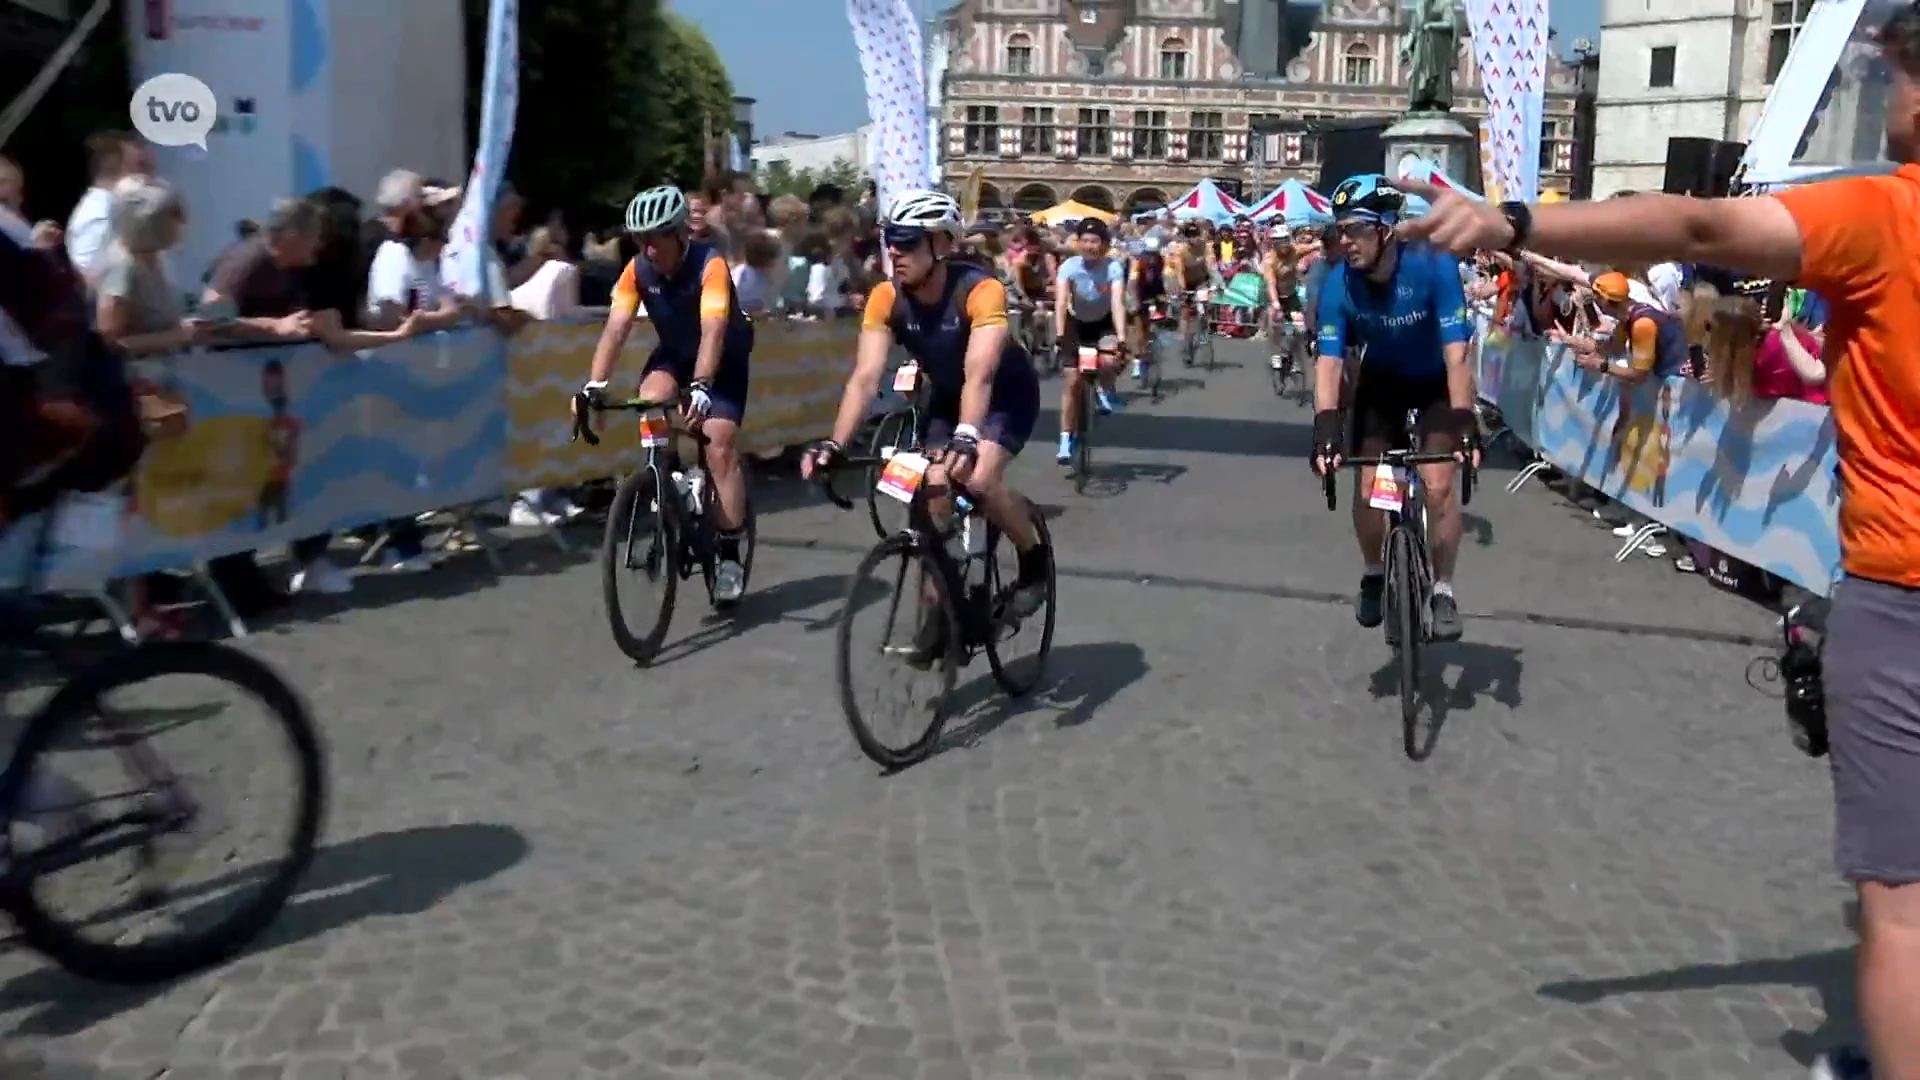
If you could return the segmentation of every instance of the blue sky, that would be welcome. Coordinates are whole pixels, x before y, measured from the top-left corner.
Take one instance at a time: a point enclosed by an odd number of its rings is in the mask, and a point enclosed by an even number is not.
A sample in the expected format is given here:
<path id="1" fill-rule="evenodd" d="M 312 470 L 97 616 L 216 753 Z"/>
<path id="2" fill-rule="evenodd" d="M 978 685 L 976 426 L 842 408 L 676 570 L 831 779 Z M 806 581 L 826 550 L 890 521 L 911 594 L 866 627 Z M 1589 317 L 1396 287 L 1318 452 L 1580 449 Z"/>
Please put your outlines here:
<path id="1" fill-rule="evenodd" d="M 698 24 L 714 43 L 731 74 L 736 92 L 758 99 L 755 118 L 757 130 L 768 135 L 795 129 L 824 135 L 851 130 L 867 120 L 860 68 L 845 16 L 845 3 L 831 0 L 668 0 L 667 7 Z M 1563 45 L 1583 36 L 1598 40 L 1601 0 L 1549 0 L 1551 19 Z"/>

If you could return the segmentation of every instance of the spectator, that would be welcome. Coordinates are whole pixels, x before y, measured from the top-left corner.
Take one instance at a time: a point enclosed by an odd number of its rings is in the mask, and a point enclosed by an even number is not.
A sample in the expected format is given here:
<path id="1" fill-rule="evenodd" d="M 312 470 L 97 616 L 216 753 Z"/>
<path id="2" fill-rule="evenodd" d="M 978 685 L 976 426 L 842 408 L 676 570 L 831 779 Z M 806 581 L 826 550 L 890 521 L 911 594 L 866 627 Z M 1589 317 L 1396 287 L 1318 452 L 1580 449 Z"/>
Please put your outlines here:
<path id="1" fill-rule="evenodd" d="M 283 199 L 276 203 L 257 239 L 231 251 L 218 265 L 202 299 L 203 310 L 231 316 L 236 333 L 260 340 L 287 342 L 316 338 L 335 350 L 370 348 L 404 339 L 413 331 L 409 324 L 387 333 L 348 330 L 337 310 L 313 308 L 307 289 L 306 272 L 313 264 L 322 242 L 323 212 L 307 200 Z M 216 582 L 243 614 L 278 605 L 285 596 L 269 586 L 250 552 L 216 559 L 208 567 Z M 331 536 L 324 534 L 297 539 L 290 547 L 296 569 L 291 581 L 293 592 L 343 593 L 351 589 L 351 579 L 325 557 Z"/>
<path id="2" fill-rule="evenodd" d="M 690 236 L 697 241 L 713 241 L 713 222 L 710 217 L 716 201 L 710 191 L 702 189 L 688 192 L 688 225 Z"/>
<path id="3" fill-rule="evenodd" d="M 452 329 L 463 321 L 465 313 L 458 298 L 443 281 L 440 262 L 452 224 L 442 202 L 441 207 L 421 207 L 402 221 L 399 235 L 382 243 L 375 253 L 369 269 L 366 312 L 369 326 L 398 326 L 412 317 L 414 329 L 421 331 Z"/>
<path id="4" fill-rule="evenodd" d="M 1712 311 L 1707 350 L 1709 386 L 1716 395 L 1735 403 L 1786 398 L 1826 403 L 1826 369 L 1819 357 L 1820 345 L 1811 332 L 1797 323 L 1785 303 L 1787 288 L 1782 285 L 1767 289 L 1765 305 L 1751 296 L 1720 297 Z"/>
<path id="5" fill-rule="evenodd" d="M 836 185 L 823 183 L 817 186 L 808 196 L 809 214 L 813 221 L 819 222 L 827 212 L 840 206 L 844 197 L 842 190 Z"/>
<path id="6" fill-rule="evenodd" d="M 124 176 L 149 175 L 152 169 L 151 153 L 137 137 L 126 133 L 113 132 L 94 135 L 87 140 L 87 151 L 92 184 L 76 205 L 66 226 L 66 246 L 70 263 L 90 285 L 97 279 L 106 250 L 112 239 L 109 217 L 113 186 Z"/>
<path id="7" fill-rule="evenodd" d="M 778 238 L 764 230 L 756 230 L 747 236 L 743 243 L 743 260 L 734 270 L 735 292 L 743 311 L 750 316 L 765 315 L 771 311 L 778 296 L 774 282 L 775 276 L 780 270 L 781 250 Z"/>
<path id="8" fill-rule="evenodd" d="M 1632 300 L 1630 282 L 1625 274 L 1615 271 L 1601 275 L 1593 281 L 1592 290 L 1601 313 L 1614 321 L 1613 345 L 1624 354 L 1623 362 L 1611 363 L 1597 353 L 1574 352 L 1575 363 L 1589 370 L 1604 373 L 1629 384 L 1680 374 L 1687 363 L 1687 342 L 1684 325 L 1679 317 L 1656 307 Z"/>
<path id="9" fill-rule="evenodd" d="M 362 204 L 358 197 L 343 189 L 325 188 L 307 197 L 320 209 L 320 242 L 311 265 L 302 271 L 306 296 L 313 309 L 338 312 L 343 326 L 356 329 L 364 326 L 363 313 L 368 254 L 361 250 Z"/>

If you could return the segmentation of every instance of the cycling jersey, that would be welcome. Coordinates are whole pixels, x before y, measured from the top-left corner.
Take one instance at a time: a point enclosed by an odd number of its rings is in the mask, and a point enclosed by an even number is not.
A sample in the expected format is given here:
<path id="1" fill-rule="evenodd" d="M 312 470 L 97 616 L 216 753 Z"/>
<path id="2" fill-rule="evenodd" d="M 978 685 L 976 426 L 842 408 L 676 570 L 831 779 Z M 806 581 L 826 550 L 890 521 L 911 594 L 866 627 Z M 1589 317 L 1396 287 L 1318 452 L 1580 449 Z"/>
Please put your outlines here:
<path id="1" fill-rule="evenodd" d="M 976 268 L 946 263 L 946 282 L 941 295 L 933 304 L 924 304 L 889 281 L 880 282 L 870 291 L 862 322 L 862 331 L 885 330 L 916 360 L 931 388 L 929 440 L 937 441 L 936 433 L 949 432 L 958 417 L 967 353 L 973 330 L 1007 327 L 1006 288 L 997 278 Z M 1039 413 L 1039 384 L 1030 356 L 1011 335 L 1007 336 L 993 378 L 987 421 L 982 427 L 982 437 L 1016 454 L 1031 435 Z"/>
<path id="2" fill-rule="evenodd" d="M 1077 255 L 1067 259 L 1060 267 L 1057 278 L 1068 285 L 1070 314 L 1079 321 L 1088 322 L 1112 317 L 1112 287 L 1125 281 L 1123 268 L 1118 260 L 1107 256 L 1091 262 Z"/>
<path id="3" fill-rule="evenodd" d="M 1168 252 L 1166 261 L 1170 283 L 1188 290 L 1200 287 L 1208 281 L 1210 273 L 1205 253 L 1197 250 L 1191 251 L 1183 243 Z"/>
<path id="4" fill-rule="evenodd" d="M 728 342 L 751 335 L 751 327 L 736 297 L 726 258 L 708 242 L 690 241 L 681 263 L 671 275 L 662 275 L 642 254 L 629 261 L 613 289 L 612 308 L 632 316 L 643 306 L 662 348 L 667 354 L 692 356 L 698 349 L 703 319 L 726 317 Z"/>
<path id="5" fill-rule="evenodd" d="M 1163 295 L 1166 291 L 1166 267 L 1164 259 L 1155 252 L 1142 255 L 1134 261 L 1131 273 L 1131 279 L 1137 295 L 1143 298 L 1151 298 Z"/>
<path id="6" fill-rule="evenodd" d="M 1009 260 L 1014 285 L 1029 298 L 1039 299 L 1048 296 L 1049 284 L 1046 273 L 1046 255 L 1038 250 L 1030 250 Z"/>
<path id="7" fill-rule="evenodd" d="M 1409 380 L 1426 379 L 1445 375 L 1445 347 L 1469 342 L 1471 335 L 1457 259 L 1425 244 L 1400 243 L 1391 279 L 1379 285 L 1344 264 L 1329 269 L 1318 304 L 1319 355 L 1344 358 L 1349 347 L 1365 347 L 1364 369 L 1374 375 Z"/>
<path id="8" fill-rule="evenodd" d="M 692 381 L 701 335 L 701 321 L 724 316 L 727 320 L 720 361 L 710 389 L 711 417 L 739 424 L 744 419 L 750 384 L 749 366 L 754 337 L 752 325 L 739 305 L 725 258 L 707 242 L 691 241 L 679 266 L 672 274 L 662 275 L 642 254 L 629 261 L 612 292 L 612 308 L 631 316 L 644 307 L 658 341 L 643 370 L 643 376 L 659 370 L 670 371 L 682 390 Z"/>

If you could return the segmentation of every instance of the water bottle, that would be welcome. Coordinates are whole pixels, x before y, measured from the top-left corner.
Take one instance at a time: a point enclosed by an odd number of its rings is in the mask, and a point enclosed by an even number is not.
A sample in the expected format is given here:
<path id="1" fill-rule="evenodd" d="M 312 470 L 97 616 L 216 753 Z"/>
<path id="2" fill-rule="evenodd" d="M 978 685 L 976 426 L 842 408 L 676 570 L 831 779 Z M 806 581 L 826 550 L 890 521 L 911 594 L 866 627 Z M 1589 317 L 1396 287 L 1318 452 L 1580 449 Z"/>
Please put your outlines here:
<path id="1" fill-rule="evenodd" d="M 977 521 L 973 505 L 966 497 L 956 494 L 954 500 L 955 513 L 962 515 L 961 546 L 958 558 L 965 559 L 985 554 L 985 530 Z"/>
<path id="2" fill-rule="evenodd" d="M 697 474 L 690 476 L 684 473 L 676 473 L 676 484 L 683 494 L 688 514 L 697 517 L 701 512 L 703 506 L 704 486 L 704 477 Z"/>

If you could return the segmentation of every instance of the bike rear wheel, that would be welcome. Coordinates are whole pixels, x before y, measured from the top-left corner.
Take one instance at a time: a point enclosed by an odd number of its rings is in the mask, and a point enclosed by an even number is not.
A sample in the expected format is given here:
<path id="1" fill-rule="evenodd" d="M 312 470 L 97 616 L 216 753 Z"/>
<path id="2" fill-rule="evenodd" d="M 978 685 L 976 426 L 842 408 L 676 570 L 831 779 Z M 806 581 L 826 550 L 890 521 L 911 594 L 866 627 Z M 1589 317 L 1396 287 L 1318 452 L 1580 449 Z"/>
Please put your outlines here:
<path id="1" fill-rule="evenodd" d="M 1013 542 L 995 532 L 996 543 L 990 542 L 985 562 L 987 595 L 992 609 L 987 613 L 988 633 L 984 646 L 993 676 L 1009 696 L 1020 697 L 1033 691 L 1043 676 L 1055 628 L 1057 581 L 1050 535 L 1044 516 L 1029 499 L 1027 508 L 1039 542 L 1047 550 L 1049 557 L 1045 586 L 1045 599 L 1041 610 L 1020 621 L 1023 628 L 1040 619 L 1040 639 L 1030 661 L 1008 657 L 1003 653 L 1013 639 L 1000 637 L 999 599 L 1007 593 L 1012 583 L 1004 580 L 994 557 L 1001 544 L 1012 550 Z"/>
<path id="2" fill-rule="evenodd" d="M 869 518 L 879 538 L 884 539 L 906 528 L 908 518 L 906 505 L 891 497 L 883 498 L 877 489 L 882 466 L 877 462 L 864 472 Z M 884 449 L 891 448 L 897 452 L 918 449 L 917 413 L 912 408 L 892 412 L 883 417 L 877 426 L 870 442 L 869 453 L 877 459 Z"/>
<path id="3" fill-rule="evenodd" d="M 1094 425 L 1096 398 L 1092 373 L 1081 373 L 1081 387 L 1080 430 L 1075 441 L 1074 486 L 1076 494 L 1084 493 L 1090 479 L 1091 463 L 1091 430 Z"/>
<path id="4" fill-rule="evenodd" d="M 1395 633 L 1404 751 L 1410 760 L 1422 761 L 1432 748 L 1421 744 L 1418 718 L 1421 669 L 1420 664 L 1425 622 L 1419 611 L 1423 601 L 1418 566 L 1419 557 L 1412 533 L 1404 528 L 1395 528 L 1388 539 L 1388 620 Z"/>
<path id="5" fill-rule="evenodd" d="M 937 556 L 921 549 L 917 536 L 898 533 L 882 541 L 865 556 L 851 577 L 836 635 L 836 676 L 844 717 L 862 753 L 884 768 L 897 769 L 919 763 L 935 751 L 947 719 L 947 711 L 965 647 L 959 609 Z M 899 644 L 902 616 L 906 624 L 905 638 L 916 638 L 922 617 L 943 618 L 946 650 L 933 662 L 939 673 L 939 694 L 928 704 L 907 706 L 926 710 L 924 723 L 911 719 L 899 727 L 912 735 L 904 739 L 881 733 L 881 728 L 891 728 L 877 706 L 863 709 L 855 668 L 854 620 L 877 595 L 883 595 L 887 622 L 879 653 L 889 663 L 905 651 Z M 931 605 L 924 599 L 927 592 L 934 594 Z"/>
<path id="6" fill-rule="evenodd" d="M 324 754 L 305 702 L 276 672 L 250 655 L 217 642 L 152 643 L 81 670 L 29 719 L 0 781 L 0 908 L 13 918 L 26 945 L 79 977 L 131 986 L 175 979 L 226 961 L 246 949 L 280 913 L 313 860 L 326 803 Z M 216 820 L 197 804 L 148 745 L 152 735 L 187 724 L 138 732 L 134 723 L 150 723 L 160 710 L 122 711 L 102 701 L 109 694 L 172 675 L 208 678 L 265 707 L 279 740 L 291 751 L 293 763 L 286 851 L 278 859 L 233 871 L 222 863 L 215 881 L 175 892 L 177 898 L 199 902 L 181 922 L 193 924 L 193 931 L 160 941 L 103 941 L 89 935 L 105 918 L 68 921 L 49 909 L 39 888 L 45 878 L 132 848 L 143 870 L 182 869 L 193 860 L 159 847 L 184 845 L 194 828 Z M 97 819 L 102 803 L 131 796 L 77 784 L 46 761 L 57 753 L 107 747 L 143 781 L 159 782 L 165 790 L 139 796 L 137 811 L 104 822 Z M 95 819 L 33 850 L 13 850 L 8 822 L 33 822 L 29 780 L 35 777 L 56 778 L 85 798 L 57 813 L 42 807 L 42 818 Z M 261 883 L 249 900 L 228 903 L 221 887 L 257 875 Z M 156 883 L 133 903 L 136 910 L 155 908 L 166 890 Z M 188 717 L 192 723 L 216 723 L 228 712 L 218 706 L 214 713 Z M 141 840 L 123 835 L 129 826 Z"/>
<path id="7" fill-rule="evenodd" d="M 621 481 L 609 508 L 601 558 L 603 593 L 611 632 L 618 649 L 637 664 L 646 665 L 658 655 L 670 625 L 677 597 L 683 553 L 670 500 L 677 496 L 658 465 L 650 463 Z M 621 586 L 643 585 L 655 595 L 622 600 Z M 652 620 L 636 624 L 635 618 Z"/>

